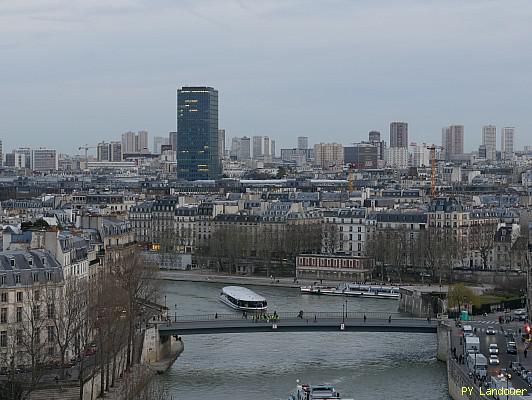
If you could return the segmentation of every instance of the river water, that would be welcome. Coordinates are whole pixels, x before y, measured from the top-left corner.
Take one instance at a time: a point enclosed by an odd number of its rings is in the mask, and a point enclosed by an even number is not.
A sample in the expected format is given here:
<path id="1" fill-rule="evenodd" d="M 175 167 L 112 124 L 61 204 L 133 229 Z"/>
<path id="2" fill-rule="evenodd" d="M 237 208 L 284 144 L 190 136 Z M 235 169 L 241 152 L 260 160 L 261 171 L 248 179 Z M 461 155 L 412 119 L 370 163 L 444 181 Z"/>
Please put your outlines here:
<path id="1" fill-rule="evenodd" d="M 166 374 L 157 377 L 159 383 L 165 385 L 173 400 L 196 399 L 233 400 L 286 400 L 289 394 L 294 391 L 297 379 L 310 384 L 330 383 L 334 385 L 344 396 L 358 400 L 392 399 L 397 400 L 417 399 L 448 400 L 445 365 L 436 360 L 436 336 L 431 334 L 387 333 L 352 333 L 302 332 L 298 333 L 268 333 L 200 335 L 184 337 L 185 350 Z M 217 300 L 223 284 L 166 281 L 162 287 L 171 316 L 211 313 L 228 313 L 232 310 Z M 345 298 L 338 297 L 302 295 L 295 288 L 246 286 L 268 299 L 268 311 L 341 311 Z M 354 298 L 348 298 L 348 311 L 381 312 L 397 312 L 397 301 Z"/>

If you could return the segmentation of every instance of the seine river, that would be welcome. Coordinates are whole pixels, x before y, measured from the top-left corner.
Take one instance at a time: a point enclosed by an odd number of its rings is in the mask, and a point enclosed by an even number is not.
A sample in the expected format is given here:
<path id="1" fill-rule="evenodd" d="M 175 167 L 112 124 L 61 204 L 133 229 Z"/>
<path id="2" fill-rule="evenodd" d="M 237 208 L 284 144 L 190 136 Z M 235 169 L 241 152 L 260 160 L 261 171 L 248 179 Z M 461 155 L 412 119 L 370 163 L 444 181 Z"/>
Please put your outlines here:
<path id="1" fill-rule="evenodd" d="M 233 400 L 286 400 L 296 385 L 296 380 L 312 384 L 327 383 L 335 385 L 343 396 L 359 400 L 389 399 L 398 400 L 415 399 L 448 400 L 445 366 L 435 359 L 436 336 L 431 334 L 337 333 L 303 333 L 271 333 L 200 335 L 184 337 L 185 350 L 168 372 L 156 378 L 166 386 L 173 400 L 196 399 Z M 232 310 L 217 300 L 222 284 L 211 283 L 167 282 L 162 285 L 171 314 L 186 315 L 208 313 L 228 313 Z M 295 289 L 245 285 L 268 299 L 269 311 L 342 311 L 343 298 L 302 295 Z M 371 311 L 397 312 L 397 302 L 392 300 L 380 300 L 351 298 L 347 300 L 349 311 Z"/>

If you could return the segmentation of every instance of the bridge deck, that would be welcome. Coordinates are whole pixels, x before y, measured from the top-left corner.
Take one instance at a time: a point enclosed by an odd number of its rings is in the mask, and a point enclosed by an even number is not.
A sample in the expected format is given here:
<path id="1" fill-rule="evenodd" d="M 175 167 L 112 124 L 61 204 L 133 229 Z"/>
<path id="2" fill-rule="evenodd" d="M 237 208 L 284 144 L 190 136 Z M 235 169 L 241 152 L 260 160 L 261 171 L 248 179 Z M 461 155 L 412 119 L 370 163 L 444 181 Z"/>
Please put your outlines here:
<path id="1" fill-rule="evenodd" d="M 232 333 L 275 332 L 328 331 L 375 332 L 401 332 L 424 333 L 437 333 L 437 321 L 417 318 L 393 317 L 390 322 L 387 318 L 367 318 L 365 322 L 363 318 L 347 318 L 340 316 L 332 315 L 328 317 L 321 317 L 310 315 L 303 318 L 293 317 L 281 318 L 277 321 L 255 321 L 251 319 L 225 319 L 219 318 L 200 320 L 182 320 L 159 323 L 159 332 L 161 336 L 176 335 L 186 335 Z"/>

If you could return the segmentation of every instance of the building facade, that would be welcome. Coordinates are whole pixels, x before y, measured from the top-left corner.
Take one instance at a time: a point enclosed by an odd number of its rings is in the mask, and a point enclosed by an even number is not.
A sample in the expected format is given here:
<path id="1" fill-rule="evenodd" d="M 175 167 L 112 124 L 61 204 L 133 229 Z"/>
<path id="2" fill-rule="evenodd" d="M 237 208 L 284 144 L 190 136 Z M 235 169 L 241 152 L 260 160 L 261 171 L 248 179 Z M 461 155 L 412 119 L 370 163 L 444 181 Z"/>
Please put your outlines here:
<path id="1" fill-rule="evenodd" d="M 336 143 L 320 143 L 314 145 L 314 150 L 315 164 L 319 166 L 325 170 L 338 169 L 344 166 L 344 156 L 343 145 Z"/>
<path id="2" fill-rule="evenodd" d="M 399 147 L 408 148 L 408 123 L 404 122 L 392 122 L 390 125 L 390 147 Z"/>
<path id="3" fill-rule="evenodd" d="M 178 179 L 191 180 L 216 179 L 221 178 L 221 157 L 219 153 L 218 111 L 218 91 L 210 87 L 183 87 L 177 90 L 177 175 Z"/>
<path id="4" fill-rule="evenodd" d="M 55 149 L 47 149 L 42 148 L 38 149 L 32 150 L 32 158 L 31 156 L 32 168 L 33 170 L 39 172 L 46 172 L 53 171 L 58 169 L 58 160 L 57 153 Z"/>
<path id="5" fill-rule="evenodd" d="M 513 158 L 514 148 L 514 142 L 515 128 L 511 127 L 503 127 L 501 131 L 501 155 L 504 160 L 510 160 Z"/>
<path id="6" fill-rule="evenodd" d="M 496 130 L 497 132 L 496 126 L 492 125 L 487 125 L 482 127 L 482 143 L 485 147 L 485 156 L 486 160 L 492 161 L 496 161 Z"/>
<path id="7" fill-rule="evenodd" d="M 442 129 L 442 143 L 443 151 L 445 154 L 445 159 L 448 161 L 452 160 L 463 155 L 464 151 L 464 125 L 451 125 Z"/>

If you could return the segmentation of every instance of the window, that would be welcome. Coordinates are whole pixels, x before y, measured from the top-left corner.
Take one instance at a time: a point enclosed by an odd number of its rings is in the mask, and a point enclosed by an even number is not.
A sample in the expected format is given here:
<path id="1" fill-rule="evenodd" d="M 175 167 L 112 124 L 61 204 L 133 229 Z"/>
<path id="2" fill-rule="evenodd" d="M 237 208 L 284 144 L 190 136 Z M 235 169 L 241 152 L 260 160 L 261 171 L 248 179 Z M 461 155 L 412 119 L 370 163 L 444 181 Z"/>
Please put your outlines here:
<path id="1" fill-rule="evenodd" d="M 40 301 L 40 292 L 39 290 L 35 290 L 34 293 L 34 301 L 36 302 Z"/>
<path id="2" fill-rule="evenodd" d="M 23 331 L 19 329 L 19 330 L 16 331 L 16 344 L 20 346 L 23 345 Z"/>
<path id="3" fill-rule="evenodd" d="M 7 323 L 7 308 L 3 308 L 1 309 L 0 310 L 0 323 Z"/>
<path id="4" fill-rule="evenodd" d="M 16 301 L 18 302 L 22 302 L 23 300 L 23 292 L 17 292 L 16 295 Z"/>
<path id="5" fill-rule="evenodd" d="M 55 316 L 55 305 L 52 303 L 51 303 L 47 305 L 47 315 L 48 319 L 53 319 Z"/>
<path id="6" fill-rule="evenodd" d="M 38 273 L 34 273 L 33 276 L 33 282 L 38 282 Z"/>
<path id="7" fill-rule="evenodd" d="M 7 331 L 1 331 L 0 334 L 0 347 L 4 348 L 7 347 Z"/>
<path id="8" fill-rule="evenodd" d="M 47 329 L 47 338 L 48 342 L 53 342 L 55 339 L 55 334 L 54 327 L 52 326 L 48 326 Z"/>
<path id="9" fill-rule="evenodd" d="M 15 274 L 15 284 L 20 284 L 21 279 L 20 278 L 20 274 Z"/>
<path id="10" fill-rule="evenodd" d="M 8 293 L 6 292 L 2 292 L 0 295 L 0 302 L 6 303 L 7 301 L 8 303 Z"/>
<path id="11" fill-rule="evenodd" d="M 46 272 L 46 277 L 47 281 L 51 281 L 52 279 L 52 273 L 50 272 Z"/>
<path id="12" fill-rule="evenodd" d="M 15 259 L 12 258 L 11 257 L 10 262 L 11 267 L 15 267 Z"/>
<path id="13" fill-rule="evenodd" d="M 40 318 L 40 314 L 41 314 L 40 310 L 40 306 L 36 305 L 33 309 L 33 316 L 34 320 L 38 321 Z"/>
<path id="14" fill-rule="evenodd" d="M 6 283 L 6 275 L 1 275 L 0 278 L 0 284 L 3 285 Z"/>
<path id="15" fill-rule="evenodd" d="M 16 322 L 22 322 L 22 307 L 17 307 L 16 312 Z"/>

